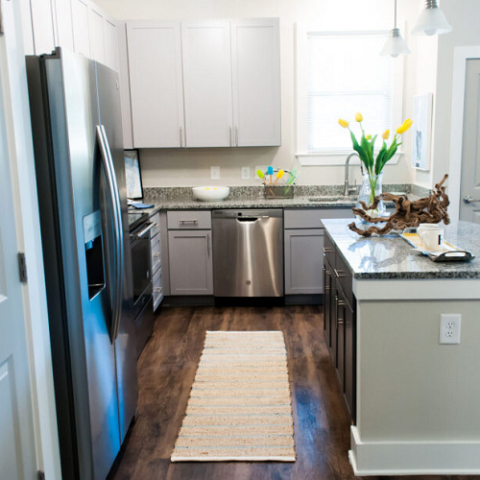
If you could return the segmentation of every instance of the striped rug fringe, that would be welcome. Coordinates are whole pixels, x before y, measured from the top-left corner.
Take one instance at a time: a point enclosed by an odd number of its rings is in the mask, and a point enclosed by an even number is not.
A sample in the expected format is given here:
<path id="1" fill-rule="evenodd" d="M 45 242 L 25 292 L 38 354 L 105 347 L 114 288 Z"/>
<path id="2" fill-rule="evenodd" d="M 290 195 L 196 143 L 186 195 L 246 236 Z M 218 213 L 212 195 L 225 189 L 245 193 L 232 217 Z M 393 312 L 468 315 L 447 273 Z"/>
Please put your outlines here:
<path id="1" fill-rule="evenodd" d="M 296 460 L 291 394 L 288 375 L 287 355 L 283 333 L 279 331 L 247 331 L 243 332 L 207 331 L 205 342 L 188 403 L 186 413 L 171 458 L 171 462 L 226 461 L 261 461 L 292 462 Z"/>

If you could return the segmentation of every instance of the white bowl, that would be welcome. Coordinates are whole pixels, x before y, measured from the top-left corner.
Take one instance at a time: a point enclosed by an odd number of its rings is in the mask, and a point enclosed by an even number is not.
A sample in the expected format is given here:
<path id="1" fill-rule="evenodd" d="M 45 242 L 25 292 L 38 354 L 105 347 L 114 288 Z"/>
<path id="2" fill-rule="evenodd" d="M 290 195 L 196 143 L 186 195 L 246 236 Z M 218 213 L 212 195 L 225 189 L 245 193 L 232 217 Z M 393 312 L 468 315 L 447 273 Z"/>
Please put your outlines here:
<path id="1" fill-rule="evenodd" d="M 222 200 L 228 197 L 230 191 L 230 187 L 223 187 L 207 186 L 205 187 L 193 187 L 192 189 L 194 197 L 198 200 L 209 202 Z"/>

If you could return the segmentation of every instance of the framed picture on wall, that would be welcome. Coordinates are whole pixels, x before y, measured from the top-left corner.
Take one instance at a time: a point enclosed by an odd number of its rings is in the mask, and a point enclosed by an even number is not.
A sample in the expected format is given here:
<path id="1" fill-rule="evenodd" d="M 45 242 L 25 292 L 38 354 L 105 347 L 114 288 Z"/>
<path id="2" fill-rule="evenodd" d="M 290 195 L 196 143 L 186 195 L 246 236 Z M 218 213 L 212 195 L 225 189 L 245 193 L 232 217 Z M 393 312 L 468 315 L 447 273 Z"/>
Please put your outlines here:
<path id="1" fill-rule="evenodd" d="M 430 167 L 431 146 L 432 124 L 433 100 L 433 93 L 428 93 L 414 96 L 413 126 L 412 129 L 412 167 L 421 170 L 429 171 Z"/>
<path id="2" fill-rule="evenodd" d="M 125 168 L 126 175 L 127 197 L 129 199 L 143 199 L 143 190 L 139 156 L 138 150 L 133 149 L 131 150 L 124 150 Z"/>

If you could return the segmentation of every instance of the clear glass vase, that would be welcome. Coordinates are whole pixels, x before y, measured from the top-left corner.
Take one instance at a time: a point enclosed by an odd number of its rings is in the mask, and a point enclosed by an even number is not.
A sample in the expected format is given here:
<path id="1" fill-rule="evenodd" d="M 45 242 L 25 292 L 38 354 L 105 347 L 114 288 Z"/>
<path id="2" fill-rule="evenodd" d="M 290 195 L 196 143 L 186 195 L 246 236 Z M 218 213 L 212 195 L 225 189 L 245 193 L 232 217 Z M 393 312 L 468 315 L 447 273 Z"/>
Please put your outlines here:
<path id="1" fill-rule="evenodd" d="M 358 208 L 363 208 L 359 201 L 363 201 L 369 208 L 373 204 L 375 197 L 382 194 L 382 190 L 383 172 L 378 175 L 367 173 L 365 173 L 363 177 L 363 182 L 359 194 L 356 206 Z M 367 210 L 366 213 L 372 217 L 376 217 L 385 216 L 386 210 L 383 200 L 380 200 L 376 208 Z"/>

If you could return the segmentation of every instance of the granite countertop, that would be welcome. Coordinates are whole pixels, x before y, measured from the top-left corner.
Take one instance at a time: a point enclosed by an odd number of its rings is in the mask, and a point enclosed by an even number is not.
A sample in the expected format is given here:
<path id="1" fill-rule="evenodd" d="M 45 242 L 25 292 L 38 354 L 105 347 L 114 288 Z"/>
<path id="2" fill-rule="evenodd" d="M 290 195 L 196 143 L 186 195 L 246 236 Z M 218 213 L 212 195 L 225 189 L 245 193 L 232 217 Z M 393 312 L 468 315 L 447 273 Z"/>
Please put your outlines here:
<path id="1" fill-rule="evenodd" d="M 474 254 L 477 258 L 470 262 L 458 262 L 436 263 L 416 251 L 404 240 L 395 234 L 381 237 L 363 238 L 348 229 L 348 225 L 352 221 L 347 219 L 322 220 L 327 233 L 336 245 L 355 278 L 360 279 L 449 279 L 456 278 L 469 279 L 480 278 L 480 225 L 467 222 L 460 222 L 455 225 L 445 226 L 445 239 L 459 247 Z"/>
<path id="2" fill-rule="evenodd" d="M 214 202 L 205 202 L 189 199 L 170 199 L 146 198 L 142 201 L 147 204 L 153 204 L 154 208 L 143 210 L 151 215 L 161 210 L 203 210 L 224 209 L 263 208 L 350 208 L 355 205 L 356 197 L 352 197 L 349 201 L 335 201 L 328 197 L 323 197 L 300 196 L 292 199 L 268 200 L 261 198 L 237 198 Z M 310 201 L 311 197 L 322 201 Z"/>

